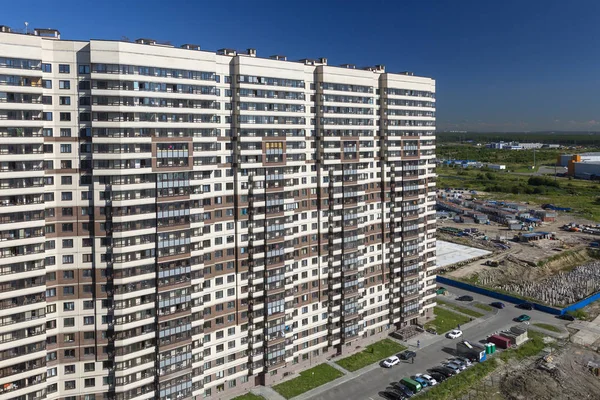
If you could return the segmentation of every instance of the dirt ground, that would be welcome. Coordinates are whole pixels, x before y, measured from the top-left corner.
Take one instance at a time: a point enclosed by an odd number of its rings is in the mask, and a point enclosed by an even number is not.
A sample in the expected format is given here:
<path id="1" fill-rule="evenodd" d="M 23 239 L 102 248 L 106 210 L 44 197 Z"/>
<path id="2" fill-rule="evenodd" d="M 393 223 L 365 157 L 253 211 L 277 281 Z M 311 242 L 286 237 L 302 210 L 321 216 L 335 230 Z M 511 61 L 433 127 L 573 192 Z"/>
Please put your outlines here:
<path id="1" fill-rule="evenodd" d="M 580 259 L 562 260 L 556 265 L 550 263 L 542 268 L 530 268 L 535 264 L 561 252 L 586 248 L 590 242 L 600 240 L 598 236 L 588 234 L 562 231 L 560 227 L 570 222 L 581 223 L 588 223 L 584 220 L 573 218 L 568 214 L 560 214 L 556 222 L 543 224 L 535 229 L 539 231 L 554 232 L 558 240 L 543 240 L 527 243 L 522 243 L 511 241 L 518 231 L 510 231 L 504 226 L 494 223 L 490 225 L 482 225 L 471 223 L 456 223 L 450 220 L 438 220 L 438 227 L 476 228 L 491 240 L 487 241 L 468 237 L 457 238 L 441 233 L 437 233 L 440 239 L 489 250 L 494 253 L 489 256 L 460 267 L 446 274 L 451 277 L 483 280 L 500 283 L 509 283 L 516 279 L 521 280 L 538 280 L 551 275 L 557 271 L 565 268 L 583 264 L 588 261 L 584 256 Z M 494 240 L 500 237 L 512 247 L 507 250 L 499 249 Z M 500 267 L 491 267 L 486 265 L 486 261 L 500 261 Z"/>
<path id="2" fill-rule="evenodd" d="M 589 361 L 600 363 L 600 355 L 589 350 L 575 345 L 568 345 L 553 354 L 553 363 L 557 368 L 551 372 L 538 368 L 536 363 L 531 364 L 526 368 L 519 368 L 504 375 L 500 382 L 500 393 L 505 400 L 571 400 L 594 399 L 600 398 L 600 378 L 592 374 L 587 365 Z"/>

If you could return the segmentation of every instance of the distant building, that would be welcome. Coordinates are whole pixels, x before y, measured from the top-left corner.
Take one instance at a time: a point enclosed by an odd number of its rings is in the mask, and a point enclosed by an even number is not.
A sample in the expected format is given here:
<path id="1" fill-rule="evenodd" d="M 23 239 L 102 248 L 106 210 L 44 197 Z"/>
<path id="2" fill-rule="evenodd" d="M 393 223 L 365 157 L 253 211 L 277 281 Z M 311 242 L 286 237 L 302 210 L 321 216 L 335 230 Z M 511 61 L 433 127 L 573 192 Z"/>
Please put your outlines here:
<path id="1" fill-rule="evenodd" d="M 485 164 L 485 168 L 486 167 L 492 170 L 506 170 L 506 165 L 496 164 Z"/>
<path id="2" fill-rule="evenodd" d="M 569 154 L 559 156 L 557 162 L 559 166 L 567 167 L 567 175 L 583 179 L 596 179 L 600 178 L 600 153 L 595 153 Z"/>
<path id="3" fill-rule="evenodd" d="M 545 145 L 541 143 L 529 143 L 509 142 L 505 142 L 502 141 L 490 143 L 486 145 L 487 148 L 496 149 L 521 150 L 538 149 L 543 147 Z"/>
<path id="4" fill-rule="evenodd" d="M 595 162 L 600 161 L 600 152 L 588 152 L 590 153 L 572 154 L 561 154 L 558 158 L 557 162 L 559 166 L 568 167 L 570 161 L 581 162 Z"/>

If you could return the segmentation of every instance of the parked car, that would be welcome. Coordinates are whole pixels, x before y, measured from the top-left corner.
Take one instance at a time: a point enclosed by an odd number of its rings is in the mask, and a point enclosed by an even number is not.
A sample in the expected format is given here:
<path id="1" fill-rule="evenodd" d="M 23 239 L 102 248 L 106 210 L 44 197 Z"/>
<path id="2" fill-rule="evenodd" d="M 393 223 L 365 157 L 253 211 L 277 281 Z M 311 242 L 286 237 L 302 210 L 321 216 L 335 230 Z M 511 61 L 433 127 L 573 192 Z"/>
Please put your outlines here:
<path id="1" fill-rule="evenodd" d="M 458 372 L 455 371 L 448 368 L 444 366 L 440 366 L 430 369 L 430 371 L 434 373 L 438 373 L 443 375 L 447 378 L 452 377 L 452 376 L 457 374 Z"/>
<path id="2" fill-rule="evenodd" d="M 400 380 L 400 383 L 407 387 L 409 389 L 415 394 L 421 391 L 422 389 L 422 385 L 418 382 L 412 379 L 405 377 Z"/>
<path id="3" fill-rule="evenodd" d="M 423 379 L 426 380 L 429 386 L 433 386 L 437 384 L 438 383 L 437 380 L 430 375 L 426 374 L 418 374 L 415 376 Z"/>
<path id="4" fill-rule="evenodd" d="M 398 393 L 388 389 L 388 390 L 381 392 L 380 393 L 381 396 L 389 400 L 403 400 L 407 397 L 406 396 L 398 394 Z"/>
<path id="5" fill-rule="evenodd" d="M 395 356 L 392 356 L 382 362 L 383 367 L 390 368 L 400 363 L 400 359 L 399 358 Z"/>
<path id="6" fill-rule="evenodd" d="M 448 332 L 446 336 L 451 339 L 455 339 L 462 336 L 462 331 L 456 329 L 449 332 Z"/>
<path id="7" fill-rule="evenodd" d="M 408 350 L 406 350 L 399 354 L 398 356 L 400 359 L 401 360 L 409 360 L 415 357 L 416 357 L 416 352 Z"/>
<path id="8" fill-rule="evenodd" d="M 518 305 L 517 307 L 526 310 L 533 310 L 534 307 L 532 303 L 528 303 L 526 302 Z"/>
<path id="9" fill-rule="evenodd" d="M 464 363 L 465 363 L 467 367 L 471 366 L 472 364 L 472 363 L 471 359 L 464 357 L 456 357 L 455 360 L 459 360 Z"/>
<path id="10" fill-rule="evenodd" d="M 414 392 L 400 382 L 395 382 L 394 385 L 395 390 L 396 390 L 402 393 L 408 398 L 413 396 L 414 394 Z"/>
<path id="11" fill-rule="evenodd" d="M 521 322 L 530 321 L 531 319 L 531 317 L 525 314 L 523 314 L 516 318 L 515 319 L 516 322 Z"/>
<path id="12" fill-rule="evenodd" d="M 440 383 L 447 379 L 445 375 L 441 373 L 437 372 L 431 372 L 430 376 L 434 379 L 439 383 Z"/>
<path id="13" fill-rule="evenodd" d="M 457 364 L 451 362 L 443 364 L 445 367 L 450 369 L 456 373 L 454 374 L 456 374 L 460 373 L 461 369 L 461 367 Z"/>
<path id="14" fill-rule="evenodd" d="M 562 314 L 558 316 L 557 317 L 557 318 L 562 319 L 568 321 L 575 321 L 575 317 L 569 314 Z"/>
<path id="15" fill-rule="evenodd" d="M 429 382 L 426 380 L 419 376 L 415 376 L 413 380 L 419 383 L 424 388 L 428 386 L 429 386 Z"/>
<path id="16" fill-rule="evenodd" d="M 490 305 L 494 307 L 499 309 L 503 309 L 505 308 L 505 304 L 501 302 L 492 302 Z"/>
<path id="17" fill-rule="evenodd" d="M 450 362 L 455 364 L 459 366 L 461 370 L 465 370 L 468 366 L 466 363 L 457 358 L 454 358 L 450 360 Z"/>
<path id="18" fill-rule="evenodd" d="M 465 296 L 461 296 L 456 299 L 456 300 L 461 301 L 473 301 L 473 297 L 469 295 L 463 295 Z"/>

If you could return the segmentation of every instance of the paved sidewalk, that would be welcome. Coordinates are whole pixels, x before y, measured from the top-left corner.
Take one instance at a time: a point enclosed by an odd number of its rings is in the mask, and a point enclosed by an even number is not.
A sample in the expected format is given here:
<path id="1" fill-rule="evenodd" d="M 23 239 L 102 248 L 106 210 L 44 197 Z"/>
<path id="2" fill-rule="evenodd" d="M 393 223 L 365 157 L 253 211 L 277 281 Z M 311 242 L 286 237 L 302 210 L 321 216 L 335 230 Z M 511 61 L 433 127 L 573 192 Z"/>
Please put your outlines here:
<path id="1" fill-rule="evenodd" d="M 351 372 L 342 367 L 333 361 L 329 360 L 328 359 L 327 364 L 338 370 L 344 374 L 350 374 Z"/>
<path id="2" fill-rule="evenodd" d="M 251 389 L 251 393 L 262 396 L 263 397 L 268 400 L 286 400 L 286 399 L 270 387 L 262 386 L 257 386 Z"/>

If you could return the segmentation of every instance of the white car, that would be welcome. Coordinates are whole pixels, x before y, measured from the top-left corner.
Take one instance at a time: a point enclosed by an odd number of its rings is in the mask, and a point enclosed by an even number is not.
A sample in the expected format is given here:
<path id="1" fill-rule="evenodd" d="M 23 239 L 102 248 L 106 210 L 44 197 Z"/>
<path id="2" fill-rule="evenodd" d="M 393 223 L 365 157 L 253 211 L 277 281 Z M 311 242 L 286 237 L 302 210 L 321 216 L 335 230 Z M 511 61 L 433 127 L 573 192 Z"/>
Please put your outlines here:
<path id="1" fill-rule="evenodd" d="M 400 359 L 399 358 L 395 356 L 392 356 L 390 357 L 384 361 L 383 361 L 382 365 L 387 368 L 390 368 L 400 363 Z"/>
<path id="2" fill-rule="evenodd" d="M 454 359 L 457 360 L 463 363 L 468 367 L 469 367 L 473 364 L 472 363 L 468 358 L 462 357 L 458 357 Z"/>
<path id="3" fill-rule="evenodd" d="M 459 330 L 453 330 L 447 333 L 447 337 L 451 339 L 455 339 L 461 337 L 463 333 Z"/>
<path id="4" fill-rule="evenodd" d="M 438 384 L 437 380 L 430 376 L 431 375 L 423 374 L 417 374 L 414 376 L 419 377 L 427 381 L 430 387 L 435 385 Z"/>

